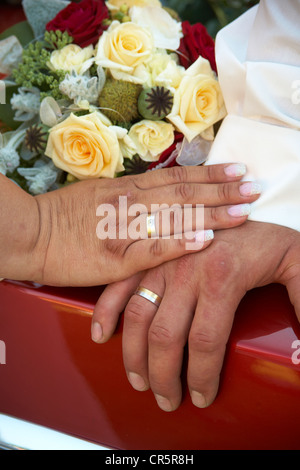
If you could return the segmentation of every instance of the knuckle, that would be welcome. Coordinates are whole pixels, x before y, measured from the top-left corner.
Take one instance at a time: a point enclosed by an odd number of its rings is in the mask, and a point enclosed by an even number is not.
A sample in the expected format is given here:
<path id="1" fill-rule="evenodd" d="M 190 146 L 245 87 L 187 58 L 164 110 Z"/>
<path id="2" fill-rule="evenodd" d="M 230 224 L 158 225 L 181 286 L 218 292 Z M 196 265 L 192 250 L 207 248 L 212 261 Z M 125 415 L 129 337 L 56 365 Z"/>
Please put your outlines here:
<path id="1" fill-rule="evenodd" d="M 178 229 L 179 227 L 182 231 L 182 223 L 183 215 L 181 206 L 174 206 L 169 212 L 170 223 L 171 227 L 174 227 L 174 230 Z"/>
<path id="2" fill-rule="evenodd" d="M 208 281 L 218 282 L 222 283 L 230 277 L 231 273 L 235 272 L 234 265 L 234 260 L 231 253 L 223 243 L 221 246 L 213 247 L 209 258 L 205 262 L 205 273 L 206 271 Z"/>
<path id="3" fill-rule="evenodd" d="M 175 183 L 183 183 L 187 181 L 187 169 L 184 167 L 178 167 L 174 166 L 176 167 L 168 168 L 166 171 L 167 176 L 168 180 L 169 180 Z"/>
<path id="4" fill-rule="evenodd" d="M 213 208 L 210 208 L 210 216 L 211 220 L 214 225 L 215 226 L 218 222 L 220 218 L 219 216 L 220 216 L 219 208 L 215 207 L 211 207 Z"/>
<path id="5" fill-rule="evenodd" d="M 103 240 L 103 241 L 105 245 L 105 250 L 108 254 L 113 256 L 115 258 L 123 259 L 124 256 L 126 251 L 127 247 L 118 241 L 113 239 L 107 238 L 109 239 Z"/>
<path id="6" fill-rule="evenodd" d="M 208 184 L 209 183 L 215 183 L 216 178 L 215 169 L 213 165 L 208 165 L 204 167 L 206 170 L 206 174 Z"/>
<path id="7" fill-rule="evenodd" d="M 155 258 L 159 258 L 159 259 L 164 255 L 165 251 L 165 250 L 163 246 L 162 240 L 158 239 L 156 239 L 152 241 L 150 247 L 150 255 Z"/>
<path id="8" fill-rule="evenodd" d="M 189 338 L 189 349 L 194 352 L 199 353 L 212 354 L 224 348 L 224 344 L 220 341 L 217 331 L 212 331 L 197 330 L 195 331 L 191 331 Z"/>
<path id="9" fill-rule="evenodd" d="M 218 185 L 218 195 L 219 199 L 223 202 L 228 201 L 230 198 L 230 184 L 226 183 L 223 183 Z"/>
<path id="10" fill-rule="evenodd" d="M 149 344 L 150 344 L 164 350 L 166 350 L 170 349 L 173 345 L 177 344 L 177 339 L 172 331 L 167 327 L 163 325 L 159 324 L 155 324 L 150 328 L 149 333 Z"/>
<path id="11" fill-rule="evenodd" d="M 190 273 L 197 271 L 196 264 L 196 258 L 193 256 L 187 255 L 179 258 L 176 262 L 176 268 L 174 271 L 172 278 L 172 283 L 175 288 L 188 290 L 190 293 L 192 299 L 197 295 L 197 292 L 198 280 L 196 276 L 191 276 Z"/>
<path id="12" fill-rule="evenodd" d="M 175 188 L 175 194 L 176 200 L 184 201 L 187 202 L 193 199 L 194 195 L 194 186 L 190 185 L 186 183 L 179 183 Z"/>
<path id="13" fill-rule="evenodd" d="M 145 318 L 144 313 L 144 307 L 143 309 L 142 299 L 136 296 L 133 296 L 129 302 L 125 310 L 125 312 L 126 320 L 130 321 L 132 323 L 140 324 L 144 322 Z"/>

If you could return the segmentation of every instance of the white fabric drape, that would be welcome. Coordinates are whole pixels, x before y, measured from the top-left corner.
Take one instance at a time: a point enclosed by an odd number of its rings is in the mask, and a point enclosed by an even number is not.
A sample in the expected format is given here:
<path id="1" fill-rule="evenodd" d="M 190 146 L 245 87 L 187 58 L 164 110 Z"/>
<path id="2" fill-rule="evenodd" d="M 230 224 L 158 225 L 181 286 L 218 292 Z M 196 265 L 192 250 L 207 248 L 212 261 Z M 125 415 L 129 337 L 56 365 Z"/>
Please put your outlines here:
<path id="1" fill-rule="evenodd" d="M 286 226 L 300 231 L 300 26 L 300 0 L 261 0 L 260 4 L 246 13 L 219 33 L 216 42 L 216 49 L 219 78 L 228 113 L 215 140 L 207 163 L 212 164 L 238 161 L 246 164 L 248 168 L 247 180 L 255 180 L 262 185 L 263 193 L 259 201 L 253 204 L 251 219 Z"/>

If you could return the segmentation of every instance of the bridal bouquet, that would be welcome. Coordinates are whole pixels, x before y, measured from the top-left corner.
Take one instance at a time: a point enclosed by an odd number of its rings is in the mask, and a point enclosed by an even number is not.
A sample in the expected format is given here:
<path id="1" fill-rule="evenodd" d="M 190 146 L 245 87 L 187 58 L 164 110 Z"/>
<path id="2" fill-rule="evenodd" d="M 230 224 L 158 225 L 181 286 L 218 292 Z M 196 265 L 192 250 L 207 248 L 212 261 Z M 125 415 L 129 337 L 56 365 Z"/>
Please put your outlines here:
<path id="1" fill-rule="evenodd" d="M 0 105 L 0 119 L 3 124 L 0 140 L 0 172 L 12 179 L 32 194 L 39 194 L 79 180 L 91 178 L 112 178 L 122 175 L 138 173 L 173 165 L 198 165 L 204 162 L 214 137 L 214 124 L 225 117 L 225 108 L 216 73 L 213 41 L 202 24 L 191 25 L 188 21 L 182 22 L 175 11 L 163 7 L 159 0 L 83 0 L 77 4 L 59 0 L 22 0 L 27 19 L 26 28 L 27 43 L 17 34 L 6 35 L 0 42 L 0 73 L 5 73 L 6 106 Z M 15 124 L 11 126 L 6 118 L 9 110 Z"/>

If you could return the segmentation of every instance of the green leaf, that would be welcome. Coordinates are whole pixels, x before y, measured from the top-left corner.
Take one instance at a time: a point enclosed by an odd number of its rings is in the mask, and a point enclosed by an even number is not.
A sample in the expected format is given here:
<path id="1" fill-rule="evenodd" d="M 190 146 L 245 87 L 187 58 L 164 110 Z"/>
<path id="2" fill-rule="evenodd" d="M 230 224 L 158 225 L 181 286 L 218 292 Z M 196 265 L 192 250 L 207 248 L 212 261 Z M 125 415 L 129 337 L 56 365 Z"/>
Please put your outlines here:
<path id="1" fill-rule="evenodd" d="M 17 129 L 17 128 L 23 123 L 14 121 L 14 119 L 15 111 L 12 110 L 10 102 L 11 98 L 14 93 L 18 93 L 18 88 L 19 87 L 16 86 L 12 87 L 8 87 L 6 90 L 6 104 L 1 104 L 0 107 L 0 122 L 1 122 L 6 126 L 13 130 Z"/>
<path id="2" fill-rule="evenodd" d="M 34 38 L 33 32 L 28 22 L 27 21 L 23 21 L 11 27 L 5 31 L 0 35 L 0 40 L 6 39 L 8 37 L 14 35 L 18 38 L 23 47 L 27 46 Z M 15 112 L 11 108 L 10 101 L 13 94 L 18 92 L 18 87 L 17 86 L 13 87 L 6 87 L 6 104 L 0 104 L 0 121 L 6 126 L 14 130 L 18 128 L 21 123 L 13 120 Z"/>
<path id="3" fill-rule="evenodd" d="M 32 29 L 27 21 L 23 21 L 23 22 L 17 24 L 4 31 L 0 36 L 0 40 L 6 39 L 8 37 L 13 35 L 17 37 L 22 45 L 24 47 L 28 45 L 34 38 L 34 35 Z"/>

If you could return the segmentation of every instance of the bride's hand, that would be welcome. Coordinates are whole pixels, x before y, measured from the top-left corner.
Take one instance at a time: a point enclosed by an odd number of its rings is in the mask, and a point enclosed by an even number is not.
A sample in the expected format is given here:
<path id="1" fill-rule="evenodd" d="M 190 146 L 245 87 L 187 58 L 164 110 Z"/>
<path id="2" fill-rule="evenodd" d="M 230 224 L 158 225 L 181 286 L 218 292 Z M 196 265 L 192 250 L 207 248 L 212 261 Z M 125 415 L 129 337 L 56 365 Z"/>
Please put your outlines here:
<path id="1" fill-rule="evenodd" d="M 33 241 L 34 249 L 30 259 L 31 266 L 34 260 L 37 268 L 31 278 L 24 278 L 49 285 L 88 286 L 110 283 L 127 278 L 136 273 L 159 265 L 165 262 L 205 248 L 211 243 L 211 233 L 203 231 L 234 227 L 243 223 L 247 220 L 249 204 L 259 197 L 254 184 L 241 182 L 242 173 L 240 165 L 217 165 L 204 167 L 176 168 L 156 171 L 141 175 L 110 180 L 106 179 L 92 180 L 77 183 L 56 191 L 32 198 L 37 219 Z M 186 205 L 204 205 L 204 227 L 202 218 L 197 223 L 194 210 L 194 223 L 186 229 L 193 238 L 185 238 L 177 229 L 182 221 L 182 213 L 179 209 L 174 214 L 165 209 L 175 205 L 182 207 Z M 170 226 L 168 230 L 159 222 L 162 212 L 170 217 Z M 148 218 L 148 214 L 153 212 L 153 204 L 160 206 L 164 204 L 164 211 L 156 209 L 153 220 Z M 3 268 L 0 277 L 9 277 Z M 135 239 L 138 235 L 140 230 L 142 239 Z"/>

